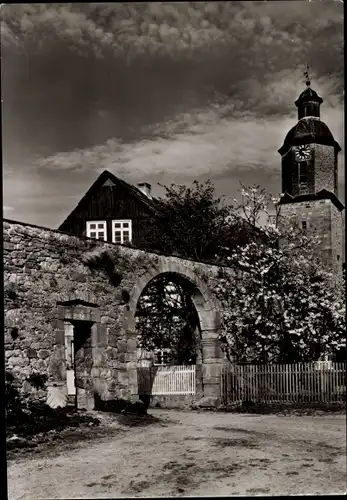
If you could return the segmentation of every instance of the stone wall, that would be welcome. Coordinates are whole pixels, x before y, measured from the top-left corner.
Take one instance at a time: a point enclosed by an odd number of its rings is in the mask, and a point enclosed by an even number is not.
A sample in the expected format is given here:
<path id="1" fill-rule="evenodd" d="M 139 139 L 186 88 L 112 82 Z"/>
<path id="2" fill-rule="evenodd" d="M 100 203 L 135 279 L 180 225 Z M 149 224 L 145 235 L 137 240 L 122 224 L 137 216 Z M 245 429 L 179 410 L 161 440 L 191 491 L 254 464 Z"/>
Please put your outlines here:
<path id="1" fill-rule="evenodd" d="M 345 229 L 344 220 L 344 210 L 342 213 L 335 205 L 331 203 L 331 224 L 332 238 L 331 236 L 332 244 L 332 260 L 335 265 L 337 269 L 341 268 L 342 264 L 345 260 L 343 243 L 344 237 L 344 227 Z"/>
<path id="2" fill-rule="evenodd" d="M 216 279 L 218 268 L 171 256 L 165 256 L 90 239 L 79 239 L 60 232 L 11 221 L 3 221 L 4 259 L 5 343 L 6 370 L 13 374 L 23 395 L 30 398 L 64 400 L 68 393 L 67 382 L 69 367 L 70 330 L 77 325 L 81 328 L 90 329 L 90 345 L 93 352 L 92 389 L 101 399 L 130 398 L 137 394 L 136 355 L 136 338 L 134 331 L 136 305 L 138 298 L 149 279 L 163 272 L 176 272 L 185 277 L 190 285 L 203 330 L 202 335 L 205 342 L 205 361 L 210 364 L 206 370 L 212 371 L 214 377 L 218 376 L 214 358 L 209 357 L 209 342 L 216 343 L 215 337 L 218 330 L 218 310 L 209 297 L 208 285 Z M 97 255 L 104 250 L 112 257 L 110 270 L 110 259 L 99 259 L 99 264 L 93 267 L 93 255 Z M 32 381 L 37 374 L 43 381 L 39 389 Z M 213 376 L 207 384 L 216 384 Z M 91 382 L 85 378 L 86 386 Z"/>
<path id="3" fill-rule="evenodd" d="M 326 265 L 335 272 L 342 272 L 343 252 L 342 244 L 343 232 L 343 217 L 341 213 L 335 206 L 330 199 L 325 199 L 321 200 L 314 200 L 290 203 L 281 205 L 281 214 L 286 220 L 290 219 L 292 223 L 296 223 L 301 227 L 302 221 L 307 221 L 307 236 L 318 236 L 321 242 L 317 249 L 317 254 L 324 265 Z M 336 255 L 340 255 L 339 260 Z"/>
<path id="4" fill-rule="evenodd" d="M 314 192 L 318 192 L 325 188 L 328 191 L 335 192 L 335 177 L 337 174 L 335 163 L 335 154 L 334 147 L 325 145 L 317 144 L 312 145 L 313 150 L 315 170 L 315 188 Z"/>

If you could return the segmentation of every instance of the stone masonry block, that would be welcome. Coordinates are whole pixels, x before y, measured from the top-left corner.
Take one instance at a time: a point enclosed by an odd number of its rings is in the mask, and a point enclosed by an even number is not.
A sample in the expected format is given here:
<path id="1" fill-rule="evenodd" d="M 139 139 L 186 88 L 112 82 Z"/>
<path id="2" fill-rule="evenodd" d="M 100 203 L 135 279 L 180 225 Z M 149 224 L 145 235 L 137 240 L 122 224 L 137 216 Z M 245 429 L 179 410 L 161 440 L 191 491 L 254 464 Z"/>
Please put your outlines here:
<path id="1" fill-rule="evenodd" d="M 221 364 L 218 364 L 214 363 L 212 364 L 203 364 L 202 372 L 204 381 L 214 379 L 220 379 L 221 371 Z"/>
<path id="2" fill-rule="evenodd" d="M 55 331 L 55 343 L 59 345 L 64 345 L 65 343 L 65 333 L 64 329 L 60 329 Z"/>
<path id="3" fill-rule="evenodd" d="M 130 352 L 136 352 L 137 346 L 137 342 L 136 338 L 128 338 L 127 341 L 127 351 Z"/>
<path id="4" fill-rule="evenodd" d="M 129 388 L 137 388 L 138 383 L 137 370 L 131 370 L 129 371 L 128 372 L 128 378 Z M 131 390 L 132 393 L 135 391 Z"/>
<path id="5" fill-rule="evenodd" d="M 124 353 L 119 353 L 118 356 L 118 361 L 122 363 L 125 363 L 126 361 L 126 354 Z"/>
<path id="6" fill-rule="evenodd" d="M 203 345 L 202 349 L 203 353 L 203 358 L 205 362 L 209 359 L 217 359 L 221 358 L 221 349 L 220 344 L 216 342 L 214 345 Z"/>
<path id="7" fill-rule="evenodd" d="M 119 384 L 123 386 L 127 386 L 128 384 L 128 379 L 129 375 L 127 370 L 119 370 L 118 374 L 118 378 Z"/>
<path id="8" fill-rule="evenodd" d="M 4 241 L 3 244 L 3 248 L 5 251 L 9 251 L 14 250 L 15 246 L 14 243 L 9 242 L 11 241 Z"/>
<path id="9" fill-rule="evenodd" d="M 127 343 L 125 341 L 119 340 L 118 339 L 117 345 L 118 353 L 123 353 L 127 352 Z"/>
<path id="10" fill-rule="evenodd" d="M 108 345 L 114 347 L 118 348 L 118 337 L 116 336 L 114 331 L 112 331 L 108 336 Z"/>
<path id="11" fill-rule="evenodd" d="M 58 305 L 57 310 L 58 308 L 58 319 L 63 320 L 65 319 L 65 314 L 66 308 L 64 306 Z"/>
<path id="12" fill-rule="evenodd" d="M 103 346 L 107 347 L 107 330 L 106 326 L 99 323 L 96 326 L 96 345 L 100 347 Z M 111 340 L 112 338 L 112 334 L 111 336 Z"/>
<path id="13" fill-rule="evenodd" d="M 204 387 L 204 397 L 214 397 L 219 398 L 220 396 L 220 384 L 205 384 Z"/>
<path id="14" fill-rule="evenodd" d="M 49 351 L 45 349 L 42 349 L 38 351 L 38 357 L 42 359 L 45 359 L 49 357 L 50 356 L 50 352 Z"/>

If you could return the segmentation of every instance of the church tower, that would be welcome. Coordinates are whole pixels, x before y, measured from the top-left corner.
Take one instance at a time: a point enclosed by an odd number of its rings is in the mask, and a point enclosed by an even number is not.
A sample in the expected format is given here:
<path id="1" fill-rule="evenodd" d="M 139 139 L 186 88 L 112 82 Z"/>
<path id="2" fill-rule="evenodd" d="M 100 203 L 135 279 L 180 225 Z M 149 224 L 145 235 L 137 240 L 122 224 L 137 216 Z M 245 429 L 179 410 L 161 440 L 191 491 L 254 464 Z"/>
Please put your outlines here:
<path id="1" fill-rule="evenodd" d="M 281 214 L 283 218 L 297 224 L 306 235 L 317 235 L 322 243 L 317 249 L 317 255 L 323 265 L 335 273 L 342 274 L 343 254 L 343 214 L 344 206 L 338 198 L 338 154 L 341 149 L 327 126 L 320 118 L 320 107 L 324 100 L 312 89 L 306 72 L 306 88 L 300 95 L 295 104 L 298 109 L 298 123 L 289 131 L 279 152 L 282 158 L 282 183 Z"/>

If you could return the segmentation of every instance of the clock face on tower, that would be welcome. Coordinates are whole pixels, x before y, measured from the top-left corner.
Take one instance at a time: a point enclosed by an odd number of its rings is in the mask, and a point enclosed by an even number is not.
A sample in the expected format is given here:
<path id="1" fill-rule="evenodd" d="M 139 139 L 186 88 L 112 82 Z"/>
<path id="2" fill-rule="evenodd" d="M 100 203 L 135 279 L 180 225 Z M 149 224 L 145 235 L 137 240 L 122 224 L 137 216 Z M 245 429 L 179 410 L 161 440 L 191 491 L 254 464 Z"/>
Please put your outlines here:
<path id="1" fill-rule="evenodd" d="M 295 157 L 297 161 L 305 161 L 309 159 L 311 155 L 310 145 L 300 145 L 295 148 Z"/>

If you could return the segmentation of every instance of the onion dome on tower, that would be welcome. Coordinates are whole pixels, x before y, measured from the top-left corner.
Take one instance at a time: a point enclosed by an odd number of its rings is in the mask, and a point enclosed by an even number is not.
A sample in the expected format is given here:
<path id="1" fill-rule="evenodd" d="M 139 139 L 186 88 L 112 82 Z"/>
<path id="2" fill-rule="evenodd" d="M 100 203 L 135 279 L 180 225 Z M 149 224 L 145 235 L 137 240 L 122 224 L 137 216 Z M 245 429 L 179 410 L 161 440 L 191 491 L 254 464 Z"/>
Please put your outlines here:
<path id="1" fill-rule="evenodd" d="M 306 70 L 305 74 L 306 78 L 306 89 L 303 91 L 295 102 L 295 104 L 298 109 L 298 122 L 288 133 L 281 148 L 278 150 L 281 156 L 285 155 L 290 149 L 293 146 L 308 144 L 312 143 L 330 146 L 334 146 L 335 154 L 342 150 L 339 145 L 335 140 L 327 125 L 320 120 L 320 106 L 324 100 L 311 88 L 311 84 Z"/>

